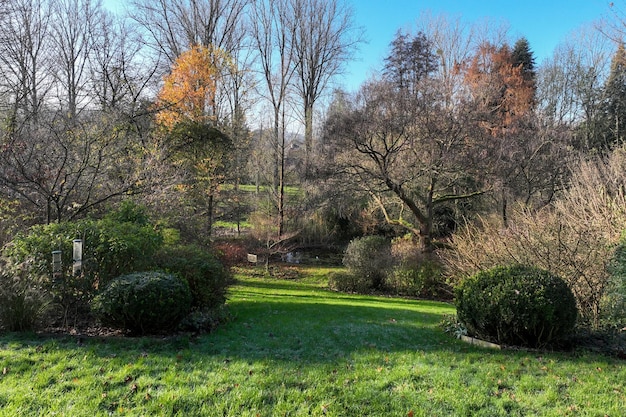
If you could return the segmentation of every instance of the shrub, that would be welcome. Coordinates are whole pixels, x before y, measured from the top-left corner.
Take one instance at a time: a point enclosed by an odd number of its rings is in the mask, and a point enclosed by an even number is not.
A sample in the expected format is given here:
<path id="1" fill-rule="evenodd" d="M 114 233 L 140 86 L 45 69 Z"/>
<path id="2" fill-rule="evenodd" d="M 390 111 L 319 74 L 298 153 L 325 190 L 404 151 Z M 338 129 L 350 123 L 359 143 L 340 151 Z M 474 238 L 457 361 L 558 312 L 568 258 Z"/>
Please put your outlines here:
<path id="1" fill-rule="evenodd" d="M 209 310 L 194 310 L 181 321 L 178 327 L 181 331 L 199 333 L 208 333 L 214 330 L 221 324 L 231 321 L 233 317 L 225 304 L 219 307 Z"/>
<path id="2" fill-rule="evenodd" d="M 189 245 L 187 246 L 164 246 L 155 256 L 155 266 L 160 269 L 184 279 L 189 285 L 192 297 L 192 306 L 197 309 L 213 309 L 225 303 L 226 289 L 230 279 L 228 272 L 214 255 L 198 246 Z"/>
<path id="3" fill-rule="evenodd" d="M 5 329 L 9 331 L 21 331 L 34 330 L 44 316 L 50 304 L 49 294 L 42 288 L 40 279 L 31 276 L 22 268 L 16 267 L 14 271 L 4 267 L 0 272 L 0 325 Z"/>
<path id="4" fill-rule="evenodd" d="M 535 347 L 542 346 L 566 336 L 573 330 L 577 315 L 576 302 L 570 289 L 562 279 L 546 271 L 531 267 L 518 265 L 506 267 L 498 267 L 478 273 L 462 282 L 456 289 L 456 303 L 458 319 L 467 329 L 470 335 L 497 343 Z"/>
<path id="5" fill-rule="evenodd" d="M 517 208 L 508 212 L 508 227 L 503 227 L 501 222 L 487 219 L 468 225 L 457 232 L 451 242 L 454 250 L 442 252 L 449 275 L 454 281 L 494 266 L 516 263 L 530 265 L 547 270 L 565 279 L 576 298 L 580 314 L 579 324 L 597 328 L 601 323 L 606 299 L 604 291 L 610 287 L 611 275 L 607 266 L 626 222 L 626 147 L 616 149 L 607 159 L 599 157 L 578 160 L 572 170 L 572 177 L 567 189 L 548 205 L 541 209 Z"/>
<path id="6" fill-rule="evenodd" d="M 387 277 L 386 282 L 388 289 L 397 294 L 413 296 L 434 297 L 439 297 L 443 294 L 445 288 L 449 292 L 444 282 L 441 265 L 435 260 L 425 255 L 419 246 L 415 244 L 410 236 L 396 239 L 392 242 L 391 251 L 394 262 L 394 267 Z"/>
<path id="7" fill-rule="evenodd" d="M 104 287 L 114 277 L 133 272 L 148 269 L 153 262 L 153 255 L 162 244 L 163 238 L 138 212 L 133 214 L 127 206 L 122 206 L 122 213 L 113 212 L 102 220 L 85 219 L 77 221 L 34 226 L 25 234 L 17 235 L 5 251 L 6 255 L 16 264 L 28 264 L 28 274 L 47 277 L 44 283 L 59 303 L 65 307 L 88 304 L 96 289 Z M 72 241 L 76 238 L 83 238 L 83 261 L 81 275 L 74 276 L 72 272 Z M 53 278 L 52 273 L 51 252 L 61 250 L 63 268 L 62 272 Z"/>
<path id="8" fill-rule="evenodd" d="M 128 330 L 133 333 L 138 334 L 161 332 L 175 328 L 182 319 L 189 313 L 191 306 L 191 294 L 187 283 L 174 275 L 161 272 L 141 272 L 121 276 L 111 281 L 107 287 L 93 299 L 92 310 L 97 319 L 104 325 Z"/>
<path id="9" fill-rule="evenodd" d="M 392 261 L 390 244 L 388 240 L 381 236 L 368 236 L 352 240 L 348 246 L 344 254 L 343 263 L 351 273 L 358 277 L 357 280 L 363 280 L 364 285 L 372 289 L 379 289 L 383 288 L 387 271 L 392 266 Z"/>
<path id="10" fill-rule="evenodd" d="M 332 290 L 344 292 L 366 293 L 372 290 L 371 281 L 364 275 L 354 273 L 350 271 L 344 271 L 340 272 L 333 272 L 329 274 L 329 286 Z"/>
<path id="11" fill-rule="evenodd" d="M 621 329 L 626 325 L 626 232 L 619 243 L 609 264 L 609 271 L 611 276 L 607 285 L 602 302 L 602 323 L 605 327 Z"/>

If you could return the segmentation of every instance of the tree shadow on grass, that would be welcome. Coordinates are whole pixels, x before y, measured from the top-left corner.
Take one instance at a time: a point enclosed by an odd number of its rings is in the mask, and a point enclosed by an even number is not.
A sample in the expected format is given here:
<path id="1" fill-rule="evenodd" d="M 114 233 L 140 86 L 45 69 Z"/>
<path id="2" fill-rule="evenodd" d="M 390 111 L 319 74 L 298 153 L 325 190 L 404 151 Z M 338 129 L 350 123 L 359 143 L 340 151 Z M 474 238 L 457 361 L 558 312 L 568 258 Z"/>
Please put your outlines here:
<path id="1" fill-rule="evenodd" d="M 494 357 L 518 355 L 520 351 L 493 351 L 470 346 L 444 333 L 439 326 L 443 314 L 454 312 L 450 305 L 438 302 L 337 293 L 297 282 L 269 281 L 239 281 L 229 304 L 234 319 L 210 334 L 198 336 L 179 335 L 168 337 L 103 337 L 91 338 L 76 336 L 47 337 L 33 334 L 29 335 L 17 334 L 0 336 L 0 343 L 5 346 L 13 341 L 26 347 L 55 344 L 71 351 L 73 342 L 77 350 L 88 346 L 93 353 L 102 357 L 111 357 L 117 351 L 124 352 L 137 350 L 163 356 L 176 356 L 181 351 L 187 351 L 193 360 L 211 357 L 250 361 L 263 360 L 310 363 L 328 363 L 360 353 L 425 352 L 449 352 L 463 354 L 476 354 Z"/>

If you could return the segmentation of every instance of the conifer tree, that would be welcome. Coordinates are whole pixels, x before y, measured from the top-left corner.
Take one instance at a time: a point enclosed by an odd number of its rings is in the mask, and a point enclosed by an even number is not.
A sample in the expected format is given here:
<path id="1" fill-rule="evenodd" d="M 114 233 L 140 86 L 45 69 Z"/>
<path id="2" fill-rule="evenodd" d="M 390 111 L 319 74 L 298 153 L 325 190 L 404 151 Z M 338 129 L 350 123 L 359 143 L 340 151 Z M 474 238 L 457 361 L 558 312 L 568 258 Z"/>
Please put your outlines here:
<path id="1" fill-rule="evenodd" d="M 614 145 L 623 143 L 626 136 L 626 50 L 623 43 L 618 46 L 618 48 L 612 59 L 610 72 L 604 88 L 604 112 L 602 112 L 603 122 L 602 137 L 596 139 L 596 147 L 610 147 Z"/>
<path id="2" fill-rule="evenodd" d="M 535 70 L 535 60 L 534 55 L 526 38 L 522 37 L 516 41 L 516 42 L 511 53 L 511 62 L 514 68 L 521 65 L 523 74 L 530 80 L 534 80 L 536 75 Z"/>

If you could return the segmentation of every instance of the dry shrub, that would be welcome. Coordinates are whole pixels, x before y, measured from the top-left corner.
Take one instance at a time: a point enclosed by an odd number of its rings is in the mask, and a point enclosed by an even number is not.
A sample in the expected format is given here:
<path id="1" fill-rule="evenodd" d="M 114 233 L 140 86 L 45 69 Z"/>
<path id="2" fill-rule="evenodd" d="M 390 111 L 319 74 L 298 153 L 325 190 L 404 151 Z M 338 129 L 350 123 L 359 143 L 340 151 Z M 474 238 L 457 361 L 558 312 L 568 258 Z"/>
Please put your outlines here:
<path id="1" fill-rule="evenodd" d="M 498 265 L 523 264 L 544 269 L 564 278 L 569 285 L 576 298 L 581 317 L 585 323 L 597 327 L 600 322 L 602 300 L 611 277 L 607 266 L 613 255 L 621 233 L 626 225 L 626 150 L 618 149 L 606 160 L 599 158 L 580 160 L 576 167 L 572 168 L 572 180 L 569 187 L 558 200 L 538 211 L 519 208 L 512 213 L 509 227 L 503 228 L 492 218 L 482 218 L 476 223 L 465 226 L 453 238 L 452 244 L 455 250 L 443 254 L 448 273 L 455 281 Z"/>

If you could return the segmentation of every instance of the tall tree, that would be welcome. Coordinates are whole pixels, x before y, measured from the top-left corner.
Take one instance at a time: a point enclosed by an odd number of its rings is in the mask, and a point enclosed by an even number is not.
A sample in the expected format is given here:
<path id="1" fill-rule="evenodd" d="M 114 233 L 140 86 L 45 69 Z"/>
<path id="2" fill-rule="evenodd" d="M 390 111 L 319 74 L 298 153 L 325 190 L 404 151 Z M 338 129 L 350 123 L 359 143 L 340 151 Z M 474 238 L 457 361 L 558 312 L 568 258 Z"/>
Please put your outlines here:
<path id="1" fill-rule="evenodd" d="M 290 0 L 292 16 L 289 21 L 294 26 L 293 33 L 293 51 L 297 72 L 297 79 L 296 88 L 301 99 L 304 118 L 305 132 L 304 147 L 305 145 L 304 169 L 305 177 L 309 175 L 313 143 L 313 124 L 314 106 L 324 92 L 330 80 L 339 73 L 351 56 L 360 39 L 354 24 L 352 10 L 341 0 Z"/>
<path id="2" fill-rule="evenodd" d="M 141 99 L 147 96 L 147 87 L 154 77 L 156 68 L 150 65 L 142 54 L 143 44 L 139 33 L 128 22 L 109 12 L 103 10 L 96 18 L 92 32 L 93 42 L 92 52 L 89 56 L 90 82 L 91 86 L 90 93 L 97 104 L 103 111 L 117 111 L 132 116 L 140 105 Z"/>
<path id="3" fill-rule="evenodd" d="M 5 3 L 4 13 L 0 18 L 0 73 L 2 77 L 0 84 L 9 106 L 8 111 L 13 129 L 17 129 L 26 122 L 35 124 L 51 89 L 50 69 L 51 35 L 51 13 L 48 2 L 41 0 L 17 0 Z"/>
<path id="4" fill-rule="evenodd" d="M 528 41 L 526 38 L 523 37 L 518 39 L 514 45 L 511 54 L 511 62 L 514 68 L 515 67 L 521 66 L 523 76 L 531 80 L 534 80 L 536 75 L 535 68 L 535 58 Z"/>
<path id="5" fill-rule="evenodd" d="M 169 69 L 170 65 L 185 51 L 192 45 L 212 46 L 230 53 L 243 46 L 239 35 L 244 23 L 245 11 L 251 0 L 132 0 L 131 16 L 145 32 L 148 43 L 159 55 L 165 57 L 164 70 Z"/>
<path id="6" fill-rule="evenodd" d="M 391 51 L 389 56 L 385 58 L 384 74 L 399 90 L 407 92 L 413 98 L 419 91 L 419 84 L 420 80 L 431 73 L 438 68 L 438 57 L 434 54 L 432 45 L 424 33 L 420 32 L 413 36 L 406 33 L 398 32 L 391 43 Z"/>
<path id="7" fill-rule="evenodd" d="M 603 125 L 606 126 L 606 130 L 597 141 L 597 146 L 605 148 L 624 143 L 626 136 L 626 50 L 623 43 L 620 43 L 612 59 L 610 71 L 609 75 L 604 87 L 604 111 L 602 114 L 604 121 Z"/>
<path id="8" fill-rule="evenodd" d="M 479 114 L 479 125 L 487 134 L 484 140 L 485 150 L 493 162 L 490 167 L 494 199 L 498 202 L 503 223 L 507 225 L 509 201 L 522 189 L 519 183 L 534 177 L 534 169 L 527 169 L 535 155 L 526 151 L 534 148 L 537 152 L 545 150 L 546 146 L 536 147 L 529 139 L 536 135 L 532 121 L 535 98 L 535 82 L 519 57 L 515 58 L 507 44 L 497 46 L 486 42 L 480 46 L 466 69 L 465 78 L 470 91 L 471 99 Z M 522 190 L 522 194 L 535 195 L 536 189 Z M 534 180 L 525 182 L 523 186 L 533 185 Z M 538 162 L 539 158 L 535 158 L 534 162 Z"/>
<path id="9" fill-rule="evenodd" d="M 602 129 L 599 122 L 602 106 L 603 86 L 609 72 L 611 56 L 614 52 L 614 43 L 594 27 L 585 27 L 574 33 L 554 50 L 553 55 L 543 62 L 537 73 L 537 103 L 543 122 L 561 131 L 576 129 L 575 139 L 571 139 L 572 145 L 580 149 L 590 149 L 594 147 L 594 140 Z"/>
<path id="10" fill-rule="evenodd" d="M 389 224 L 404 228 L 420 240 L 422 249 L 426 254 L 434 250 L 435 223 L 438 210 L 447 205 L 483 193 L 478 182 L 472 180 L 472 169 L 478 168 L 476 138 L 472 131 L 472 111 L 459 101 L 452 105 L 448 98 L 448 89 L 443 79 L 434 75 L 433 64 L 436 60 L 428 42 L 422 42 L 421 34 L 417 43 L 401 41 L 395 43 L 387 60 L 388 76 L 380 80 L 372 80 L 363 86 L 355 100 L 348 106 L 342 105 L 345 110 L 333 113 L 329 135 L 340 141 L 331 154 L 342 182 L 348 182 L 353 187 L 366 193 L 377 206 Z M 412 68 L 416 58 L 425 67 L 414 72 L 410 83 L 398 82 L 400 74 L 405 75 L 404 68 Z M 406 55 L 407 49 L 398 45 L 417 46 Z"/>
<path id="11" fill-rule="evenodd" d="M 262 94 L 271 107 L 272 127 L 272 146 L 274 150 L 274 169 L 273 184 L 277 202 L 276 206 L 278 217 L 278 240 L 284 234 L 285 210 L 285 185 L 286 133 L 286 107 L 288 103 L 288 96 L 295 70 L 294 32 L 295 28 L 291 21 L 293 17 L 290 13 L 289 0 L 269 0 L 256 2 L 253 8 L 252 25 L 252 37 L 254 45 L 259 55 L 259 63 L 263 86 Z"/>
<path id="12" fill-rule="evenodd" d="M 217 86 L 221 73 L 221 67 L 227 59 L 227 55 L 222 51 L 216 48 L 209 48 L 200 45 L 196 45 L 182 54 L 173 64 L 171 73 L 164 78 L 164 84 L 157 98 L 157 105 L 160 109 L 157 115 L 157 121 L 162 125 L 168 128 L 172 128 L 178 123 L 185 121 L 191 121 L 199 123 L 214 123 L 218 120 L 215 111 L 215 101 Z"/>
<path id="13" fill-rule="evenodd" d="M 166 145 L 169 149 L 174 163 L 185 171 L 189 179 L 183 188 L 187 189 L 193 197 L 201 203 L 206 212 L 207 234 L 211 235 L 212 229 L 215 197 L 225 178 L 225 173 L 232 145 L 230 139 L 220 129 L 220 124 L 215 113 L 215 98 L 222 68 L 227 62 L 227 55 L 219 49 L 196 45 L 181 55 L 175 62 L 169 75 L 165 77 L 164 84 L 158 96 L 157 103 L 159 109 L 155 120 L 165 129 L 167 138 Z"/>
<path id="14" fill-rule="evenodd" d="M 508 130 L 515 128 L 518 121 L 528 114 L 533 108 L 535 89 L 534 81 L 525 76 L 523 64 L 515 65 L 508 45 L 497 46 L 490 43 L 481 44 L 468 66 L 465 76 L 473 100 L 484 115 L 482 124 L 492 135 L 497 136 Z"/>
<path id="15" fill-rule="evenodd" d="M 56 0 L 53 4 L 53 13 L 54 19 L 52 23 L 55 56 L 54 61 L 56 83 L 58 87 L 58 99 L 70 119 L 75 120 L 79 111 L 87 105 L 90 98 L 88 94 L 89 74 L 89 57 L 92 53 L 94 42 L 93 36 L 95 24 L 103 10 L 101 4 L 91 0 Z"/>

